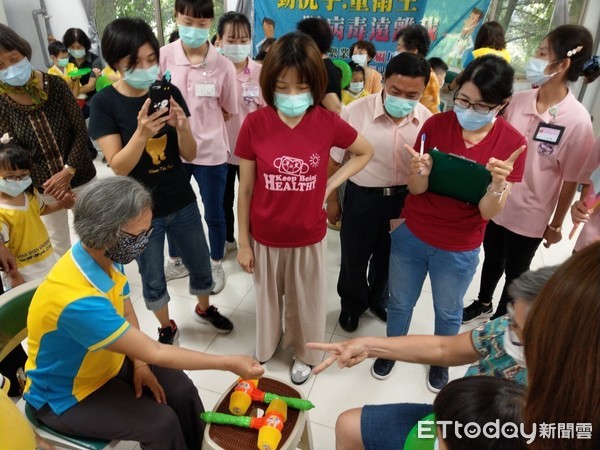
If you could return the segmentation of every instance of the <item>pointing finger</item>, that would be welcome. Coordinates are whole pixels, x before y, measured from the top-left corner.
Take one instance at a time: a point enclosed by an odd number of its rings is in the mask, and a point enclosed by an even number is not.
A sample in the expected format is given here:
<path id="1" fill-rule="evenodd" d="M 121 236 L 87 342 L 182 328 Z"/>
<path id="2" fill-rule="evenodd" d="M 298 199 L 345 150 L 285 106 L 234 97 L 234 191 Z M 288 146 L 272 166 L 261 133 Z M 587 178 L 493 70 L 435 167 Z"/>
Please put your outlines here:
<path id="1" fill-rule="evenodd" d="M 520 147 L 515 151 L 514 151 L 508 159 L 507 162 L 514 163 L 516 160 L 525 149 L 526 148 L 525 145 L 523 145 Z"/>

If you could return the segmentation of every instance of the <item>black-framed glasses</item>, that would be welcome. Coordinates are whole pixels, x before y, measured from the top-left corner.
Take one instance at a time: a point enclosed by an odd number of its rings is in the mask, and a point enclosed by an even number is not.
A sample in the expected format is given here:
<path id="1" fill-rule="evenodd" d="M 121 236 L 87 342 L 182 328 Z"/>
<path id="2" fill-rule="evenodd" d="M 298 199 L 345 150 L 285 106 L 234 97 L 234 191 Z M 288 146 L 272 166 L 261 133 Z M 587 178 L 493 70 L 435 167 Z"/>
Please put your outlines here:
<path id="1" fill-rule="evenodd" d="M 509 320 L 509 336 L 512 343 L 517 346 L 523 346 L 523 344 L 518 336 L 515 331 L 516 326 L 516 322 L 514 318 L 515 314 L 515 310 L 513 302 L 509 302 L 506 307 L 507 307 L 507 312 Z"/>
<path id="2" fill-rule="evenodd" d="M 11 175 L 3 177 L 0 177 L 0 179 L 1 179 L 7 182 L 16 182 L 24 180 L 30 178 L 30 174 L 28 173 L 29 174 L 17 175 Z"/>
<path id="3" fill-rule="evenodd" d="M 487 114 L 493 109 L 501 104 L 497 104 L 493 106 L 484 105 L 479 103 L 472 103 L 467 100 L 462 98 L 458 98 L 459 92 L 454 95 L 454 104 L 460 108 L 465 110 L 471 107 L 475 112 L 482 114 Z"/>
<path id="4" fill-rule="evenodd" d="M 150 226 L 150 228 L 136 235 L 127 232 L 122 230 L 119 230 L 119 234 L 137 239 L 141 239 L 149 237 L 151 235 L 153 230 L 153 226 Z"/>

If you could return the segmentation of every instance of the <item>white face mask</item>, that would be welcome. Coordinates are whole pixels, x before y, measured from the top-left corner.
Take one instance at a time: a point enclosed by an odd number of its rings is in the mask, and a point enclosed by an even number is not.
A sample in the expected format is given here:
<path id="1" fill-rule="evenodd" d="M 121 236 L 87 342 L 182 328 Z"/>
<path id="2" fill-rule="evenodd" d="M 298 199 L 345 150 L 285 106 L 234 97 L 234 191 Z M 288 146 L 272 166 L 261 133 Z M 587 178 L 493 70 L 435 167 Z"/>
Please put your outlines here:
<path id="1" fill-rule="evenodd" d="M 539 58 L 531 57 L 528 61 L 525 68 L 526 77 L 529 82 L 538 86 L 540 86 L 545 83 L 557 73 L 545 74 L 545 70 L 550 63 L 549 61 L 545 60 Z"/>
<path id="2" fill-rule="evenodd" d="M 245 60 L 249 55 L 251 48 L 251 44 L 242 44 L 238 45 L 234 44 L 223 44 L 223 54 L 234 63 L 239 63 Z"/>
<path id="3" fill-rule="evenodd" d="M 510 326 L 508 324 L 504 334 L 504 349 L 507 355 L 511 356 L 521 367 L 526 368 L 526 363 L 524 355 L 524 347 L 516 345 L 512 342 L 510 330 Z"/>
<path id="4" fill-rule="evenodd" d="M 364 88 L 364 82 L 351 82 L 349 85 L 349 89 L 352 93 L 357 94 L 361 92 Z"/>
<path id="5" fill-rule="evenodd" d="M 352 61 L 359 65 L 363 67 L 367 65 L 367 63 L 368 55 L 362 54 L 355 54 L 353 55 L 352 56 Z"/>

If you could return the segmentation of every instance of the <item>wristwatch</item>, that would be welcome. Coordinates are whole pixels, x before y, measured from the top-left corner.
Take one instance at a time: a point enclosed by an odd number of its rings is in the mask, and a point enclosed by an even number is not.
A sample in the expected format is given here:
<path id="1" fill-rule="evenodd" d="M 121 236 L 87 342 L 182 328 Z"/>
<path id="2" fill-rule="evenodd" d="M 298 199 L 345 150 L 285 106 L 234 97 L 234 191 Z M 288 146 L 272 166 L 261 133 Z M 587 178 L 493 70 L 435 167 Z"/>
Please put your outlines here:
<path id="1" fill-rule="evenodd" d="M 71 176 L 75 176 L 76 170 L 74 167 L 70 166 L 65 164 L 64 167 Z"/>
<path id="2" fill-rule="evenodd" d="M 553 227 L 553 226 L 549 224 L 547 227 L 551 230 L 555 232 L 560 233 L 562 230 L 562 225 L 557 227 Z"/>

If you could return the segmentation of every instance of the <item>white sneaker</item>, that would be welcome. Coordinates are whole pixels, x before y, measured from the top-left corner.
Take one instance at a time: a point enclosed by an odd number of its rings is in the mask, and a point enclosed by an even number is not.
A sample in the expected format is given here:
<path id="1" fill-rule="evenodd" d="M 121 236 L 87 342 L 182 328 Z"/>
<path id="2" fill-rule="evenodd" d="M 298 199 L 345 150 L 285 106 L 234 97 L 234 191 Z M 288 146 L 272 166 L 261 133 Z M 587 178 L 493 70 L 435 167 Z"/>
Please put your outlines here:
<path id="1" fill-rule="evenodd" d="M 294 359 L 292 367 L 290 372 L 291 380 L 295 385 L 300 385 L 306 382 L 309 378 L 313 367 L 309 365 L 298 359 Z"/>
<path id="2" fill-rule="evenodd" d="M 225 241 L 224 250 L 224 255 L 223 259 L 225 259 L 231 254 L 237 251 L 237 243 L 235 238 L 233 242 Z"/>
<path id="3" fill-rule="evenodd" d="M 210 294 L 212 295 L 217 294 L 223 290 L 225 283 L 225 274 L 222 265 L 221 261 L 216 262 L 211 260 L 211 269 L 213 281 L 215 285 L 213 289 Z"/>
<path id="4" fill-rule="evenodd" d="M 189 271 L 185 266 L 180 258 L 176 260 L 169 259 L 165 268 L 165 277 L 166 281 L 169 281 L 175 279 L 183 278 L 189 275 Z"/>

